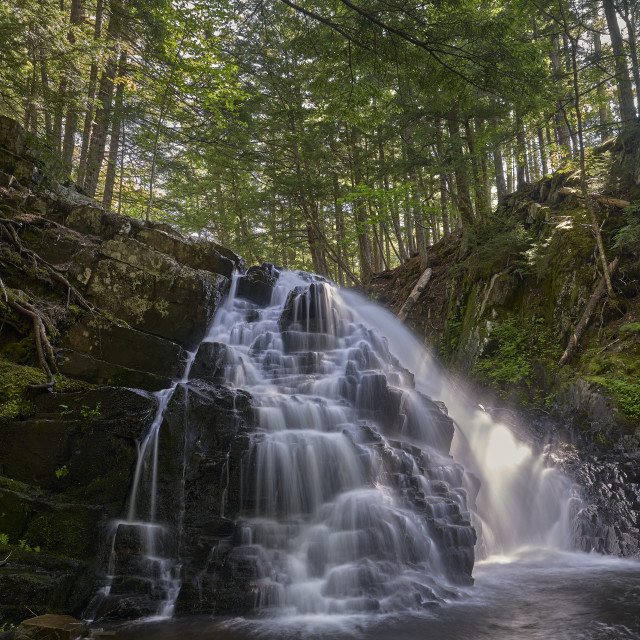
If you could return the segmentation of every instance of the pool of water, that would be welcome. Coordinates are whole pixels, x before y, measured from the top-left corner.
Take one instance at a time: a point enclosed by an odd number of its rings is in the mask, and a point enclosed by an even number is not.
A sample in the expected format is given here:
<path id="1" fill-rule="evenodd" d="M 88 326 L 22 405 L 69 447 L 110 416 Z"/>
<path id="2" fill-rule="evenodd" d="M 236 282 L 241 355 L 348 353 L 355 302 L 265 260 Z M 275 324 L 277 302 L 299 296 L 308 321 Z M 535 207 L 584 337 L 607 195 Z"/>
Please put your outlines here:
<path id="1" fill-rule="evenodd" d="M 150 620 L 131 623 L 116 629 L 116 640 L 279 640 L 314 639 L 341 640 L 349 638 L 371 640 L 640 640 L 640 562 L 617 559 L 590 554 L 566 553 L 529 550 L 507 558 L 493 558 L 476 564 L 474 571 L 475 585 L 461 592 L 458 598 L 433 609 L 415 614 L 350 616 L 341 617 L 323 616 L 260 618 L 239 618 L 193 617 L 169 620 Z"/>

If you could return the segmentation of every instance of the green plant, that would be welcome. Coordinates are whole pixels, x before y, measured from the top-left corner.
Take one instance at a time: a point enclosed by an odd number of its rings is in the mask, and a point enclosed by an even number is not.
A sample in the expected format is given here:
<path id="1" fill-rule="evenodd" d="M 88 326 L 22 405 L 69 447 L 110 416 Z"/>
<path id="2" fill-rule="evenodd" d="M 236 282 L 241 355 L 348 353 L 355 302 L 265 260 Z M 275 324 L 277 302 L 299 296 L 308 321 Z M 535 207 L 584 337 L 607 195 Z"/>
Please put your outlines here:
<path id="1" fill-rule="evenodd" d="M 633 204 L 623 209 L 623 214 L 626 223 L 620 228 L 614 236 L 614 248 L 633 249 L 640 247 L 640 204 Z"/>
<path id="2" fill-rule="evenodd" d="M 97 402 L 96 407 L 92 408 L 87 405 L 83 405 L 80 410 L 81 415 L 84 419 L 88 419 L 100 416 L 101 414 L 101 404 Z"/>
<path id="3" fill-rule="evenodd" d="M 601 385 L 610 391 L 626 418 L 630 421 L 634 422 L 640 420 L 640 383 L 630 381 L 619 378 L 614 378 L 598 376 L 590 376 L 589 380 Z"/>
<path id="4" fill-rule="evenodd" d="M 553 366 L 560 356 L 562 348 L 542 317 L 533 318 L 527 321 L 521 321 L 516 315 L 509 315 L 490 331 L 486 348 L 474 367 L 474 374 L 497 387 L 499 395 L 505 398 L 509 389 L 518 387 L 526 392 L 526 401 L 544 405 L 548 407 L 553 405 L 554 395 L 545 396 L 534 389 L 534 362 L 540 362 L 548 367 Z"/>
<path id="5" fill-rule="evenodd" d="M 4 546 L 7 546 L 9 543 L 9 538 L 8 534 L 4 533 L 0 533 L 0 544 Z"/>
<path id="6" fill-rule="evenodd" d="M 35 552 L 39 553 L 41 549 L 40 550 L 40 546 L 32 547 L 27 544 L 25 539 L 21 539 L 20 541 L 19 539 L 19 545 L 21 550 L 29 552 Z"/>
<path id="7" fill-rule="evenodd" d="M 60 412 L 60 416 L 63 417 L 72 413 L 72 411 L 68 406 L 68 405 L 63 404 L 59 404 Z"/>
<path id="8" fill-rule="evenodd" d="M 56 478 L 59 480 L 65 477 L 69 474 L 69 470 L 67 466 L 63 464 L 63 466 L 56 469 L 55 472 Z"/>

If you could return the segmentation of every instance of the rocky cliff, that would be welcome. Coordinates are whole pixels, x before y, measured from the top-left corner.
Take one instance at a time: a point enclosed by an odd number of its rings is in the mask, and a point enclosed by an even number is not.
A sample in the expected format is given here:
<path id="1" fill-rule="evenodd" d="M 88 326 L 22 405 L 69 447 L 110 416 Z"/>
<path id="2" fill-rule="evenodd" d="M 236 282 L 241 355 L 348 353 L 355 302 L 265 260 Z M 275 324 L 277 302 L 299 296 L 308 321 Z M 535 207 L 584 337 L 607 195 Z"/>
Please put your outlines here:
<path id="1" fill-rule="evenodd" d="M 183 370 L 188 352 L 202 337 L 213 314 L 229 287 L 232 271 L 245 269 L 241 257 L 213 242 L 185 237 L 166 225 L 137 220 L 113 214 L 63 180 L 63 172 L 14 121 L 0 117 L 0 481 L 0 561 L 9 555 L 6 565 L 0 568 L 0 627 L 29 617 L 30 612 L 78 612 L 91 595 L 95 572 L 101 567 L 105 523 L 122 514 L 140 442 L 154 415 L 157 400 L 151 392 L 168 386 Z M 220 428 L 217 441 L 198 453 L 206 473 L 219 473 L 210 451 L 228 451 L 229 404 L 228 394 L 204 389 L 219 410 L 213 419 Z M 177 422 L 184 419 L 184 400 L 176 397 L 170 418 Z M 198 412 L 198 399 L 190 399 L 192 411 Z M 241 418 L 235 417 L 231 429 L 237 429 Z M 239 400 L 234 415 L 242 413 Z"/>

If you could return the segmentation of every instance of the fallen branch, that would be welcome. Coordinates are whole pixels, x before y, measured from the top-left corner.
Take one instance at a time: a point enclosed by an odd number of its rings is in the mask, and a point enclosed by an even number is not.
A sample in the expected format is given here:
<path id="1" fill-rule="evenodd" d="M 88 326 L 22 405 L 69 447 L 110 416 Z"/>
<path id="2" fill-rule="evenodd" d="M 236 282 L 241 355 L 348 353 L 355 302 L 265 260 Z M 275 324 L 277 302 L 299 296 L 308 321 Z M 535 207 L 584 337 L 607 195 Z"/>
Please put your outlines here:
<path id="1" fill-rule="evenodd" d="M 576 326 L 564 352 L 558 363 L 559 368 L 565 365 L 572 356 L 577 348 L 579 342 L 587 327 L 591 317 L 599 301 L 607 292 L 607 283 L 604 275 L 598 283 L 586 305 L 581 318 Z M 618 265 L 619 259 L 617 256 L 609 265 L 609 273 L 613 274 Z"/>
<path id="2" fill-rule="evenodd" d="M 0 567 L 3 567 L 7 565 L 8 561 L 11 556 L 13 552 L 13 550 L 9 552 L 9 553 L 5 558 L 4 560 L 0 561 Z"/>
<path id="3" fill-rule="evenodd" d="M 401 309 L 396 318 L 401 322 L 404 322 L 411 310 L 418 300 L 426 287 L 432 275 L 432 268 L 427 268 L 422 274 Z"/>

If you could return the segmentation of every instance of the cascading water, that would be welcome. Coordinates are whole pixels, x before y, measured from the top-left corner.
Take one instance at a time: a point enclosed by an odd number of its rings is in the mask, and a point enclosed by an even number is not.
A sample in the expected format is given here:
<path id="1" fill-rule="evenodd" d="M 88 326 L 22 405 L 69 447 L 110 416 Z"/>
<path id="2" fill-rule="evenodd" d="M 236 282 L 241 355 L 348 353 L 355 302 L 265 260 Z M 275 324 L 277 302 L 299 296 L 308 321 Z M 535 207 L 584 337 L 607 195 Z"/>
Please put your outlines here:
<path id="1" fill-rule="evenodd" d="M 108 564 L 104 582 L 85 610 L 84 617 L 90 620 L 99 617 L 136 617 L 149 616 L 159 618 L 169 618 L 173 615 L 175 603 L 181 587 L 179 553 L 181 528 L 157 521 L 160 432 L 170 403 L 179 387 L 186 386 L 198 350 L 188 352 L 182 377 L 167 388 L 155 393 L 156 407 L 154 418 L 144 439 L 138 446 L 138 454 L 130 492 L 126 518 L 111 522 L 108 529 L 109 551 Z M 227 303 L 234 299 L 237 278 L 234 274 Z M 183 470 L 186 464 L 183 459 Z"/>
<path id="2" fill-rule="evenodd" d="M 448 454 L 454 427 L 441 408 L 413 389 L 413 377 L 390 353 L 385 339 L 356 319 L 331 285 L 315 277 L 281 273 L 270 304 L 264 310 L 239 297 L 218 316 L 207 340 L 224 346 L 224 379 L 250 392 L 259 424 L 252 435 L 244 461 L 239 543 L 236 549 L 252 562 L 255 606 L 298 613 L 340 613 L 376 610 L 388 611 L 425 606 L 450 595 L 452 585 L 470 583 L 475 535 L 470 523 L 462 468 Z"/>
<path id="3" fill-rule="evenodd" d="M 480 539 L 476 555 L 507 555 L 526 547 L 542 547 L 559 550 L 573 548 L 572 529 L 575 514 L 583 505 L 571 480 L 547 463 L 544 452 L 538 452 L 517 438 L 512 429 L 470 400 L 464 389 L 442 371 L 422 344 L 386 310 L 371 304 L 353 292 L 344 292 L 343 297 L 356 316 L 368 325 L 389 338 L 390 349 L 415 376 L 416 388 L 443 401 L 456 424 L 456 433 L 452 446 L 452 455 L 470 472 L 480 480 L 481 488 L 478 494 L 473 515 Z"/>
<path id="4" fill-rule="evenodd" d="M 414 337 L 387 312 L 315 276 L 263 267 L 257 275 L 269 284 L 254 290 L 235 279 L 228 299 L 218 311 L 207 337 L 188 361 L 183 379 L 158 395 L 158 411 L 139 452 L 126 520 L 114 523 L 107 585 L 86 617 L 151 615 L 170 616 L 176 606 L 180 612 L 242 612 L 256 608 L 276 614 L 345 614 L 423 609 L 453 596 L 470 583 L 478 530 L 486 553 L 508 553 L 523 545 L 569 546 L 571 484 L 484 412 L 470 408 L 458 397 Z M 457 424 L 456 429 L 443 404 L 428 397 L 444 400 Z M 453 439 L 456 460 L 449 455 Z"/>

